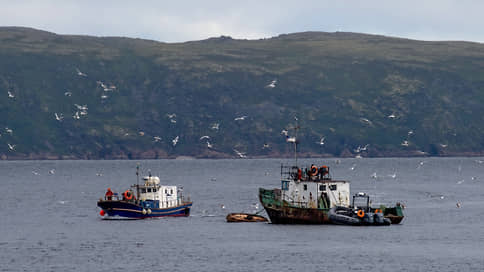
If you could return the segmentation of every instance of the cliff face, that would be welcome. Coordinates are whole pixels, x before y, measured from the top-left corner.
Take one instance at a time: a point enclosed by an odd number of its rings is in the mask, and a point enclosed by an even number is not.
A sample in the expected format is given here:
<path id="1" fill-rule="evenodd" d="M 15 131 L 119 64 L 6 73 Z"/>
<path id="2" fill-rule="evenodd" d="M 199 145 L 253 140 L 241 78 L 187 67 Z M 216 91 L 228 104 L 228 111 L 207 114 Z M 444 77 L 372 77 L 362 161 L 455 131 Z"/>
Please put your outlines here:
<path id="1" fill-rule="evenodd" d="M 78 158 L 85 159 L 204 157 L 269 157 L 291 156 L 292 149 L 282 132 L 294 125 L 294 116 L 298 116 L 301 128 L 298 132 L 301 153 L 310 156 L 362 156 L 457 155 L 482 155 L 484 151 L 483 131 L 484 97 L 484 45 L 464 42 L 427 42 L 352 33 L 333 33 L 313 32 L 290 34 L 262 40 L 236 40 L 226 37 L 184 43 L 170 44 L 144 40 L 112 37 L 67 36 L 24 28 L 0 28 L 0 155 L 2 159 Z"/>

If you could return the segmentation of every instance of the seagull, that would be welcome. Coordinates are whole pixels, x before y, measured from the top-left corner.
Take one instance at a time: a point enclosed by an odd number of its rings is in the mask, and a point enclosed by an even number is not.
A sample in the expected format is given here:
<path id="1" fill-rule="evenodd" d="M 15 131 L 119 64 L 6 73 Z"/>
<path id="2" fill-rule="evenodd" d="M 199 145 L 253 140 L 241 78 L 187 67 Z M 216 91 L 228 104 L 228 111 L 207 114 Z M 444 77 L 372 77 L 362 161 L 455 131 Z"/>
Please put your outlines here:
<path id="1" fill-rule="evenodd" d="M 441 144 L 439 145 L 443 148 L 445 148 L 449 145 L 445 144 Z"/>
<path id="2" fill-rule="evenodd" d="M 211 148 L 210 149 L 214 147 L 212 146 L 214 145 L 210 144 L 211 143 L 207 141 L 207 148 Z"/>
<path id="3" fill-rule="evenodd" d="M 14 150 L 16 145 L 11 145 L 10 143 L 6 144 L 8 145 L 9 149 L 13 151 Z"/>
<path id="4" fill-rule="evenodd" d="M 370 144 L 366 144 L 365 146 L 360 148 L 360 151 L 367 151 L 367 149 L 369 145 Z"/>
<path id="5" fill-rule="evenodd" d="M 288 136 L 288 131 L 285 129 L 284 128 L 281 132 L 281 136 L 282 135 Z"/>
<path id="6" fill-rule="evenodd" d="M 201 137 L 200 136 L 200 140 L 206 139 L 210 139 L 210 137 L 206 135 L 205 135 Z"/>
<path id="7" fill-rule="evenodd" d="M 400 144 L 403 146 L 409 147 L 407 146 L 409 146 L 409 142 L 406 140 L 405 140 Z"/>
<path id="8" fill-rule="evenodd" d="M 5 127 L 5 131 L 10 134 L 14 133 L 13 132 L 13 130 L 7 127 Z"/>
<path id="9" fill-rule="evenodd" d="M 101 81 L 96 81 L 96 83 L 100 85 L 103 89 L 108 87 Z"/>
<path id="10" fill-rule="evenodd" d="M 166 116 L 170 119 L 176 118 L 176 114 L 174 113 L 170 114 L 166 114 Z"/>
<path id="11" fill-rule="evenodd" d="M 414 131 L 413 130 L 409 130 L 407 134 L 410 136 L 410 135 L 414 134 Z"/>
<path id="12" fill-rule="evenodd" d="M 270 145 L 266 143 L 265 142 L 262 148 L 264 149 L 267 148 L 271 147 L 270 146 Z"/>
<path id="13" fill-rule="evenodd" d="M 368 124 L 368 125 L 372 126 L 373 124 L 369 119 L 365 118 L 360 118 L 360 122 L 361 121 Z"/>
<path id="14" fill-rule="evenodd" d="M 387 116 L 387 117 L 391 119 L 395 119 L 396 117 L 393 113 Z"/>
<path id="15" fill-rule="evenodd" d="M 276 87 L 277 79 L 275 79 L 270 82 L 272 83 L 270 83 L 265 87 L 271 88 L 275 88 Z"/>
<path id="16" fill-rule="evenodd" d="M 177 146 L 175 145 L 177 144 L 179 140 L 179 136 L 177 136 L 172 140 L 173 146 Z"/>
<path id="17" fill-rule="evenodd" d="M 109 97 L 106 95 L 101 95 L 101 99 L 106 99 Z"/>
<path id="18" fill-rule="evenodd" d="M 425 163 L 425 161 L 420 161 L 418 167 L 417 165 L 417 169 L 421 168 Z"/>
<path id="19" fill-rule="evenodd" d="M 76 68 L 77 74 L 78 76 L 82 76 L 86 77 L 87 75 L 86 74 L 81 72 L 78 68 Z"/>
<path id="20" fill-rule="evenodd" d="M 245 154 L 235 149 L 233 149 L 240 158 L 244 158 L 247 156 Z"/>
<path id="21" fill-rule="evenodd" d="M 396 172 L 392 173 L 394 174 L 388 175 L 388 176 L 394 179 L 396 178 Z"/>
<path id="22" fill-rule="evenodd" d="M 249 116 L 244 116 L 246 115 L 239 117 L 237 117 L 233 120 L 237 121 L 241 121 L 244 120 Z"/>
<path id="23" fill-rule="evenodd" d="M 72 92 L 68 91 L 67 90 L 64 94 L 64 95 L 69 97 L 72 96 Z"/>
<path id="24" fill-rule="evenodd" d="M 455 184 L 460 184 L 464 183 L 465 180 L 460 180 Z"/>
<path id="25" fill-rule="evenodd" d="M 222 203 L 220 207 L 222 208 L 220 209 L 225 209 L 225 205 L 223 204 Z"/>
<path id="26" fill-rule="evenodd" d="M 325 137 L 322 137 L 319 142 L 315 142 L 318 144 L 322 146 L 323 144 L 324 146 L 324 143 Z"/>
<path id="27" fill-rule="evenodd" d="M 38 172 L 34 171 L 32 171 L 32 174 L 36 175 L 40 175 Z"/>
<path id="28" fill-rule="evenodd" d="M 79 113 L 77 110 L 73 117 L 74 119 L 79 120 L 80 118 Z"/>
<path id="29" fill-rule="evenodd" d="M 88 110 L 88 109 L 87 105 L 83 105 L 83 106 L 76 104 L 73 105 L 79 110 L 84 111 Z"/>
<path id="30" fill-rule="evenodd" d="M 286 142 L 289 142 L 296 143 L 296 138 L 294 137 L 288 137 L 287 135 Z"/>
<path id="31" fill-rule="evenodd" d="M 350 167 L 350 171 L 351 169 L 352 171 L 356 168 L 356 164 L 354 164 Z"/>
<path id="32" fill-rule="evenodd" d="M 142 131 L 140 131 L 137 133 L 141 136 L 144 136 L 146 134 Z"/>
<path id="33" fill-rule="evenodd" d="M 170 119 L 170 122 L 172 123 L 176 123 L 178 122 L 174 119 Z"/>
<path id="34" fill-rule="evenodd" d="M 356 159 L 360 159 L 363 157 L 359 154 L 355 156 Z"/>
<path id="35" fill-rule="evenodd" d="M 461 208 L 461 203 L 459 202 L 457 202 L 456 205 L 457 208 Z"/>
<path id="36" fill-rule="evenodd" d="M 8 97 L 10 98 L 14 98 L 15 96 L 12 92 L 8 91 Z"/>
<path id="37" fill-rule="evenodd" d="M 62 112 L 59 116 L 56 112 L 55 115 L 55 119 L 58 121 L 62 121 L 63 117 L 64 119 Z"/>
<path id="38" fill-rule="evenodd" d="M 155 136 L 153 137 L 154 141 L 154 142 L 158 142 L 161 141 L 161 137 L 157 136 Z"/>
<path id="39" fill-rule="evenodd" d="M 53 175 L 54 173 L 55 175 L 55 169 L 51 169 L 50 171 L 49 169 L 49 173 Z"/>
<path id="40" fill-rule="evenodd" d="M 371 178 L 376 179 L 378 178 L 376 177 L 378 177 L 376 172 L 374 172 L 371 176 Z"/>
<path id="41" fill-rule="evenodd" d="M 81 113 L 79 114 L 83 115 L 87 115 L 88 114 L 87 111 L 83 110 L 79 112 Z"/>
<path id="42" fill-rule="evenodd" d="M 484 161 L 482 160 L 475 160 L 475 162 L 480 164 L 484 163 Z"/>
<path id="43" fill-rule="evenodd" d="M 219 125 L 219 123 L 214 123 L 213 125 L 212 123 L 211 129 L 216 130 L 220 129 L 219 128 L 220 123 Z"/>

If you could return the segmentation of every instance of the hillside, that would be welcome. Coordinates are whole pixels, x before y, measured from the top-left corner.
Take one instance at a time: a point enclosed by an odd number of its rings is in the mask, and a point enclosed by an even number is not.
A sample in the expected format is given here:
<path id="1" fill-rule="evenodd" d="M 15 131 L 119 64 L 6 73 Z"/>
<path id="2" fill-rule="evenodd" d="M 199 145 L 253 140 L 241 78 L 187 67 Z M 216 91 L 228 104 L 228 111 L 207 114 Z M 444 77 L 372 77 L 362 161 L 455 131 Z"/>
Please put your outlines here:
<path id="1" fill-rule="evenodd" d="M 59 35 L 39 30 L 16 27 L 0 27 L 0 158 L 5 159 L 77 159 L 172 158 L 183 156 L 212 158 L 237 157 L 237 150 L 249 157 L 275 157 L 290 156 L 292 149 L 280 132 L 294 125 L 294 116 L 298 117 L 301 128 L 298 133 L 302 156 L 355 156 L 480 155 L 484 153 L 484 45 L 470 42 L 429 42 L 354 33 L 308 32 L 282 35 L 268 39 L 252 40 L 237 40 L 225 37 L 182 43 L 165 43 L 140 39 Z M 324 136 L 324 145 L 318 144 Z M 234 120 L 245 115 L 244 120 Z"/>

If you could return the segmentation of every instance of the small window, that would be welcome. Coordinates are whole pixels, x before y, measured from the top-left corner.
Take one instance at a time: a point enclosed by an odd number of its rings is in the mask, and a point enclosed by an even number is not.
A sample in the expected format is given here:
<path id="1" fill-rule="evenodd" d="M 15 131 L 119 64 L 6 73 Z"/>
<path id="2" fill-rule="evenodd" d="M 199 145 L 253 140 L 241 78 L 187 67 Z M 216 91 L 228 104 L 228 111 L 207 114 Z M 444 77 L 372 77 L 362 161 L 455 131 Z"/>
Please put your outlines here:
<path id="1" fill-rule="evenodd" d="M 144 188 L 142 188 L 141 191 L 141 193 L 146 193 L 146 189 Z"/>
<path id="2" fill-rule="evenodd" d="M 325 191 L 326 189 L 326 185 L 322 184 L 320 185 L 319 186 L 319 191 Z"/>
<path id="3" fill-rule="evenodd" d="M 166 188 L 165 190 L 165 194 L 169 193 L 168 192 Z"/>
<path id="4" fill-rule="evenodd" d="M 333 184 L 334 185 L 329 185 L 329 189 L 332 191 L 338 190 L 337 189 L 337 185 Z"/>
<path id="5" fill-rule="evenodd" d="M 307 190 L 307 184 L 303 184 L 305 185 L 303 187 L 306 192 Z"/>
<path id="6" fill-rule="evenodd" d="M 170 192 L 170 194 L 173 194 L 173 189 L 171 189 Z"/>
<path id="7" fill-rule="evenodd" d="M 157 192 L 157 189 L 155 188 L 153 188 L 153 192 Z"/>
<path id="8" fill-rule="evenodd" d="M 148 188 L 147 191 L 149 194 L 151 192 L 151 188 Z"/>

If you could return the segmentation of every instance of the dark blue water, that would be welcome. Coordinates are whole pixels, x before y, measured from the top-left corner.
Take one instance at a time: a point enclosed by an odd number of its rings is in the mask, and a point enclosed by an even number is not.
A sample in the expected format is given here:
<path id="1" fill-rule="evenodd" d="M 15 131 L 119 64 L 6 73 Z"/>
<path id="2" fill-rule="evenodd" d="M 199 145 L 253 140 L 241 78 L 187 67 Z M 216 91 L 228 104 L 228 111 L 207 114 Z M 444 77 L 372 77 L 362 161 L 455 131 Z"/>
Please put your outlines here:
<path id="1" fill-rule="evenodd" d="M 393 158 L 389 159 L 353 159 L 303 160 L 302 162 L 330 165 L 333 178 L 350 179 L 353 193 L 364 191 L 373 196 L 373 203 L 392 204 L 398 201 L 406 205 L 404 224 L 385 227 L 356 227 L 325 225 L 317 226 L 293 225 L 274 225 L 263 223 L 225 223 L 225 215 L 230 212 L 254 212 L 259 187 L 271 188 L 280 186 L 280 163 L 285 160 L 163 160 L 140 161 L 143 170 L 151 169 L 166 184 L 183 186 L 194 202 L 191 216 L 187 218 L 168 218 L 128 221 L 101 220 L 96 203 L 108 186 L 120 192 L 136 182 L 135 161 L 44 161 L 0 162 L 1 187 L 0 208 L 0 271 L 271 271 L 484 271 L 484 163 L 480 163 L 480 158 L 440 158 L 408 159 Z"/>

